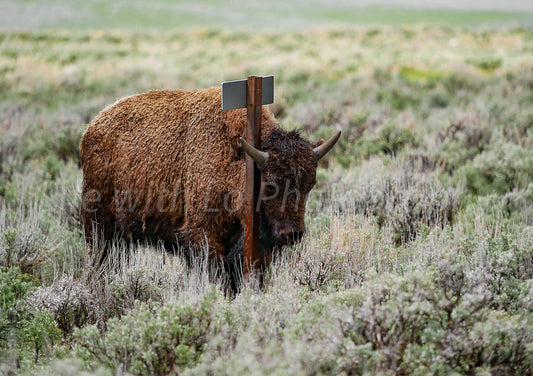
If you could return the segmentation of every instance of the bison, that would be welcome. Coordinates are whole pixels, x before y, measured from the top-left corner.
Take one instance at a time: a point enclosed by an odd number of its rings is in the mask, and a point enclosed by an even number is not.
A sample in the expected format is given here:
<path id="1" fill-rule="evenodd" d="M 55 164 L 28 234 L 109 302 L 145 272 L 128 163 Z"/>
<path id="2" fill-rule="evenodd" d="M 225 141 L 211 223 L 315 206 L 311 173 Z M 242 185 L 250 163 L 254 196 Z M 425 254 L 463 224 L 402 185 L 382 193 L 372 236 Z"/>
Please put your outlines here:
<path id="1" fill-rule="evenodd" d="M 261 172 L 260 215 L 260 265 L 268 265 L 273 250 L 277 247 L 298 242 L 305 233 L 304 214 L 307 195 L 315 184 L 317 163 L 334 145 L 340 136 L 340 131 L 326 142 L 311 143 L 300 136 L 299 132 L 282 130 L 267 106 L 262 110 L 261 151 L 243 141 L 246 130 L 247 118 L 245 109 L 221 111 L 221 88 L 211 88 L 203 90 L 157 90 L 124 98 L 102 110 L 90 123 L 81 141 L 81 163 L 83 171 L 82 204 L 82 217 L 86 242 L 90 251 L 96 249 L 94 239 L 101 237 L 107 242 L 118 235 L 130 241 L 145 240 L 162 243 L 169 251 L 179 246 L 190 260 L 202 245 L 207 244 L 211 260 L 221 260 L 229 271 L 233 289 L 237 284 L 237 272 L 243 257 L 245 152 L 257 162 Z M 97 259 L 100 264 L 106 256 L 105 249 Z"/>

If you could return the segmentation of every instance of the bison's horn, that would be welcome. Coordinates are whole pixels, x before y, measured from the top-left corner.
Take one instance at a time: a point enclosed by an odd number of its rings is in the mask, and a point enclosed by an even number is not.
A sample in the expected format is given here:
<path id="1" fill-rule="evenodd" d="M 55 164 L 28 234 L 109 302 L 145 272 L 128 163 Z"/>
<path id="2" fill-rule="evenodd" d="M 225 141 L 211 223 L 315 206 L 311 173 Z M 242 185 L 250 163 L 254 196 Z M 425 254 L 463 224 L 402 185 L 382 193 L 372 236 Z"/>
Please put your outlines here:
<path id="1" fill-rule="evenodd" d="M 261 151 L 252 146 L 248 143 L 241 137 L 240 136 L 239 140 L 243 148 L 248 155 L 260 166 L 264 164 L 268 158 L 268 153 L 266 152 Z"/>
<path id="2" fill-rule="evenodd" d="M 315 147 L 313 150 L 317 161 L 321 159 L 324 155 L 328 153 L 338 140 L 341 134 L 341 131 L 339 131 L 328 140 L 319 146 Z"/>

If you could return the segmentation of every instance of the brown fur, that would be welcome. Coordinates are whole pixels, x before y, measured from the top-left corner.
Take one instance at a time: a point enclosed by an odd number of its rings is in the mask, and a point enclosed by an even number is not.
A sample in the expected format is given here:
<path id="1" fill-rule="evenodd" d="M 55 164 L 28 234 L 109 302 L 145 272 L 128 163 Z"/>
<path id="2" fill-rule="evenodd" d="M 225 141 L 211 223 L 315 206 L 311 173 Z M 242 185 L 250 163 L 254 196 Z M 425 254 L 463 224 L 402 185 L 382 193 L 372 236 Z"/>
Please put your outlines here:
<path id="1" fill-rule="evenodd" d="M 212 257 L 226 258 L 231 251 L 240 253 L 244 220 L 244 199 L 245 155 L 238 138 L 244 137 L 246 126 L 246 109 L 221 111 L 221 88 L 192 91 L 170 90 L 152 91 L 122 99 L 100 112 L 90 124 L 81 141 L 81 160 L 83 171 L 83 187 L 82 210 L 86 240 L 90 245 L 95 231 L 101 232 L 106 240 L 112 239 L 116 232 L 131 240 L 144 239 L 163 242 L 167 248 L 173 247 L 177 241 L 183 246 L 193 249 L 207 240 Z M 307 194 L 314 184 L 317 163 L 313 157 L 312 144 L 300 138 L 299 133 L 283 131 L 269 109 L 264 106 L 261 127 L 262 148 L 270 155 L 262 170 L 262 181 L 277 184 L 282 195 L 286 186 L 289 194 L 284 201 L 279 197 L 264 200 L 261 207 L 262 228 L 266 226 L 262 242 L 263 255 L 266 263 L 274 246 L 286 243 L 279 235 L 280 228 L 297 229 L 302 235 L 305 230 L 303 219 Z M 269 198 L 269 188 L 267 183 L 263 196 Z"/>

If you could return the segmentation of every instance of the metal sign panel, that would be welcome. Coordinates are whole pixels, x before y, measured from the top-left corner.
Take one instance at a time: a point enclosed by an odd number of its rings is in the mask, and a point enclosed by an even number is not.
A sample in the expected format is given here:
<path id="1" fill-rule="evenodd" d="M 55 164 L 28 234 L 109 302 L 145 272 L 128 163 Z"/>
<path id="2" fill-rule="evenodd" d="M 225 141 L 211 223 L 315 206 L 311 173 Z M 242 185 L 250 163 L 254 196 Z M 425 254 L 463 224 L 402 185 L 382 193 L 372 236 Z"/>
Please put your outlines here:
<path id="1" fill-rule="evenodd" d="M 247 81 L 245 78 L 244 80 L 230 81 L 222 83 L 222 110 L 229 110 L 241 108 L 245 108 L 247 99 L 246 97 L 247 93 Z M 274 76 L 267 76 L 262 78 L 262 105 L 271 104 L 274 100 Z"/>

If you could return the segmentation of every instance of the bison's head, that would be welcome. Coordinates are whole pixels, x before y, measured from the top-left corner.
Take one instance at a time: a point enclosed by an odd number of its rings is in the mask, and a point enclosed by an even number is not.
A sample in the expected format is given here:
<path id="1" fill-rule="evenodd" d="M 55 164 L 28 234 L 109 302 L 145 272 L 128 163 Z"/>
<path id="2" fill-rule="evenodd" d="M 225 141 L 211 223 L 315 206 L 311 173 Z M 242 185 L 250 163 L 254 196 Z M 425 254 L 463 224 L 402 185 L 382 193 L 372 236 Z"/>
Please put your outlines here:
<path id="1" fill-rule="evenodd" d="M 279 245 L 293 244 L 301 239 L 306 230 L 304 221 L 305 205 L 309 193 L 316 182 L 316 170 L 318 162 L 334 145 L 340 137 L 340 131 L 326 142 L 311 143 L 301 138 L 298 132 L 287 132 L 276 128 L 262 144 L 261 151 L 253 147 L 241 138 L 240 141 L 245 151 L 258 165 L 261 172 L 261 205 L 262 213 L 275 243 Z"/>

